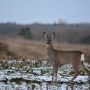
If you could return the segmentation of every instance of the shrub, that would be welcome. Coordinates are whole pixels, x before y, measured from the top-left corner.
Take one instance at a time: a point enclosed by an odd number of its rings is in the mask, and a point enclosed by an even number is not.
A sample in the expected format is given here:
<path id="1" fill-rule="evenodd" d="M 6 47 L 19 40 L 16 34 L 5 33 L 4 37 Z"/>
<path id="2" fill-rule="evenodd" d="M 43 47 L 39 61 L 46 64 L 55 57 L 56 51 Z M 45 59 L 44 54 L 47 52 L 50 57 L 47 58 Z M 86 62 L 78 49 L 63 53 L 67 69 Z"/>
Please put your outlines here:
<path id="1" fill-rule="evenodd" d="M 83 39 L 79 42 L 85 44 L 90 44 L 90 35 L 89 36 L 85 36 L 84 38 L 81 38 Z"/>
<path id="2" fill-rule="evenodd" d="M 23 27 L 18 34 L 21 36 L 23 36 L 23 37 L 28 39 L 32 39 L 32 34 L 29 27 Z"/>

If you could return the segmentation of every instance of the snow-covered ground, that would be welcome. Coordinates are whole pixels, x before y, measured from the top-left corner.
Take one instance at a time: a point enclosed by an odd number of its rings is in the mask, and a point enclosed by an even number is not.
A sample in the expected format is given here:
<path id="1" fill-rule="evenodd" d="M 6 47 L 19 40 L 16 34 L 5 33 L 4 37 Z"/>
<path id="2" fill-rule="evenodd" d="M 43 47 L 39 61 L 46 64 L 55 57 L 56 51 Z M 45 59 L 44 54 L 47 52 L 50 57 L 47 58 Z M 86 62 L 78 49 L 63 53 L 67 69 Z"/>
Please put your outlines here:
<path id="1" fill-rule="evenodd" d="M 88 77 L 89 76 L 84 75 L 80 75 L 75 79 L 73 83 L 68 83 L 71 79 L 73 77 L 70 73 L 72 69 L 70 65 L 64 65 L 63 67 L 59 68 L 58 73 L 58 82 L 56 83 L 51 83 L 52 77 L 51 75 L 52 69 L 51 65 L 47 64 L 45 65 L 41 63 L 40 65 L 40 63 L 36 65 L 31 65 L 24 63 L 22 66 L 20 62 L 19 65 L 14 59 L 14 63 L 10 61 L 7 62 L 9 63 L 3 63 L 5 64 L 1 63 L 0 66 L 0 90 L 32 90 L 33 87 L 34 89 L 35 90 L 71 90 L 72 87 L 73 89 L 74 90 L 90 90 L 89 88 Z M 6 66 L 7 64 L 7 68 Z"/>

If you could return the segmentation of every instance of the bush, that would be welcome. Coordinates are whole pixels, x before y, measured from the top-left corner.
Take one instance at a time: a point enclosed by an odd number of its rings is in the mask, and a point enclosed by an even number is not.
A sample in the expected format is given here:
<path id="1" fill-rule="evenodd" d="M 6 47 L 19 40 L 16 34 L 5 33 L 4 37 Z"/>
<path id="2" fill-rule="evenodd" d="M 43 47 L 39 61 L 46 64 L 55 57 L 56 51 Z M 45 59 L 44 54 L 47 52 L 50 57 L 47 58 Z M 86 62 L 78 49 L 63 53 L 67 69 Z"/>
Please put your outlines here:
<path id="1" fill-rule="evenodd" d="M 86 36 L 83 38 L 81 38 L 83 39 L 79 42 L 85 44 L 90 44 L 90 36 Z"/>
<path id="2" fill-rule="evenodd" d="M 8 45 L 0 42 L 0 51 L 4 51 L 8 49 Z"/>
<path id="3" fill-rule="evenodd" d="M 20 30 L 19 35 L 25 37 L 23 38 L 32 39 L 32 35 L 29 27 L 24 27 Z"/>
<path id="4" fill-rule="evenodd" d="M 8 44 L 2 43 L 0 41 L 0 57 L 7 56 L 15 56 L 15 53 L 9 50 Z"/>

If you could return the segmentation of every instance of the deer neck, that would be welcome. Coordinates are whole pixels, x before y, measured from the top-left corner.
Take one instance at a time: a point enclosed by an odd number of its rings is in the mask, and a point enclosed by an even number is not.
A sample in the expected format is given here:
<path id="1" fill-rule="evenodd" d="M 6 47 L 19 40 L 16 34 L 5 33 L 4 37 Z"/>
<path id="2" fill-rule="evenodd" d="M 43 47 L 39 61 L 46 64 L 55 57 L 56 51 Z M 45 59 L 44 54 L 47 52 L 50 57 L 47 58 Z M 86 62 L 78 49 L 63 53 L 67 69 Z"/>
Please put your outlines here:
<path id="1" fill-rule="evenodd" d="M 51 44 L 46 46 L 47 48 L 47 52 L 49 53 L 54 51 L 53 45 Z"/>

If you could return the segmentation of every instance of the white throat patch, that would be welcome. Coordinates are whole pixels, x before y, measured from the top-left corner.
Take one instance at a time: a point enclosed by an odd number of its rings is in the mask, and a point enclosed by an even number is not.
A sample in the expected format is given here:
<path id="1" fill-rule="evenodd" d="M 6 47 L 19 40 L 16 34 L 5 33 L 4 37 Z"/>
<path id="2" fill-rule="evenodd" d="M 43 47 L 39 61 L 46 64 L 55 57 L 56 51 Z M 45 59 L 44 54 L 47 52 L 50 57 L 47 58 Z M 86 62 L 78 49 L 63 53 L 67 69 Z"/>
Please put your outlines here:
<path id="1" fill-rule="evenodd" d="M 49 47 L 48 43 L 47 45 L 46 43 L 46 48 Z"/>

